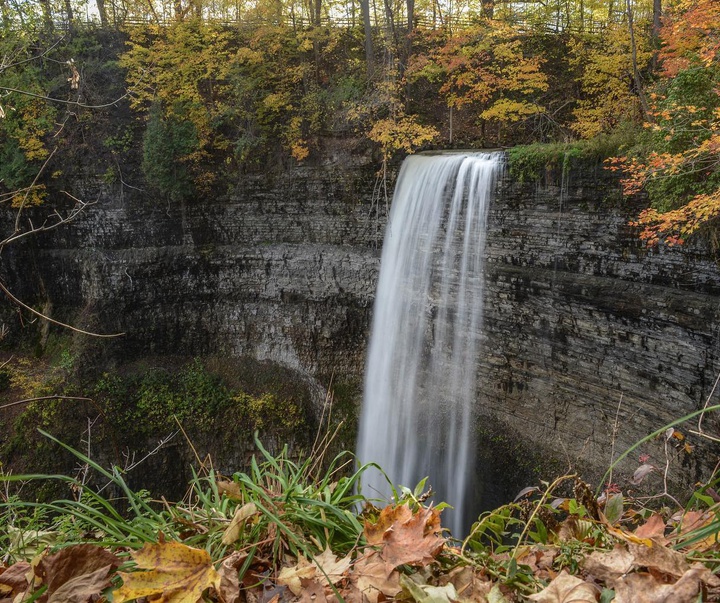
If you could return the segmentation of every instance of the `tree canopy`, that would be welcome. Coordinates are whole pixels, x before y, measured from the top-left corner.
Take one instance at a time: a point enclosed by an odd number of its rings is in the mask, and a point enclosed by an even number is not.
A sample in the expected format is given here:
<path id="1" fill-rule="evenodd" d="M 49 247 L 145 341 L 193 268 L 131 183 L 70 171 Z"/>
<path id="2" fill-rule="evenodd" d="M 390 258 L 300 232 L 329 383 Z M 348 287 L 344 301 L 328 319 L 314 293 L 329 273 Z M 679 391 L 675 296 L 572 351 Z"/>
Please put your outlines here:
<path id="1" fill-rule="evenodd" d="M 364 137 L 384 159 L 426 146 L 503 146 L 540 142 L 563 142 L 613 134 L 624 142 L 610 168 L 623 170 L 626 192 L 648 191 L 652 206 L 637 219 L 647 243 L 678 244 L 720 215 L 717 135 L 720 8 L 711 0 L 566 0 L 382 0 L 72 0 L 19 3 L 0 0 L 1 36 L 0 93 L 0 184 L 13 204 L 39 203 L 52 177 L 70 176 L 52 155 L 93 139 L 91 121 L 104 118 L 110 132 L 100 139 L 106 179 L 119 179 L 130 158 L 142 166 L 147 185 L 172 198 L 203 196 L 220 187 L 225 173 L 290 161 L 312 161 L 327 137 Z M 125 88 L 103 84 L 124 79 Z M 134 116 L 134 121 L 116 119 L 118 113 Z"/>

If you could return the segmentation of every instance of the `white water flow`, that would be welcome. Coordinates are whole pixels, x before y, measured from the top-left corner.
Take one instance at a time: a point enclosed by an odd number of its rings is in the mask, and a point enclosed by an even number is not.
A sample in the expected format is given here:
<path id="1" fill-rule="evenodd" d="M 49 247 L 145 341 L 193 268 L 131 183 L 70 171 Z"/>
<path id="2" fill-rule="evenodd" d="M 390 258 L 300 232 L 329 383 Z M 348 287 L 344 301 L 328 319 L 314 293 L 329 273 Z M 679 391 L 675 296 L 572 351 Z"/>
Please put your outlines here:
<path id="1" fill-rule="evenodd" d="M 357 453 L 360 463 L 376 462 L 394 483 L 413 488 L 426 475 L 434 491 L 433 501 L 446 501 L 456 509 L 444 517 L 443 523 L 458 537 L 470 526 L 467 515 L 475 454 L 474 415 L 476 370 L 481 333 L 484 287 L 484 258 L 487 212 L 501 164 L 500 153 L 454 153 L 429 156 L 419 155 L 406 158 L 399 174 L 383 248 L 366 371 Z M 369 497 L 392 495 L 386 479 L 378 472 L 370 469 L 363 478 L 363 493 Z"/>

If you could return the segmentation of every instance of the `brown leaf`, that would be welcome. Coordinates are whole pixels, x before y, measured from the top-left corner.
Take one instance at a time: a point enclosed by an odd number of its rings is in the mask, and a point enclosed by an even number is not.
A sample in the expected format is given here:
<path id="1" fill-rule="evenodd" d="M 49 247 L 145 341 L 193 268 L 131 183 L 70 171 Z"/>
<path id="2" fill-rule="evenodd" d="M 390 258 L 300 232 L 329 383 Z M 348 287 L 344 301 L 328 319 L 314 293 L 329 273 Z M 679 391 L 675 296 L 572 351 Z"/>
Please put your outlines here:
<path id="1" fill-rule="evenodd" d="M 615 603 L 694 603 L 697 599 L 700 592 L 703 571 L 708 572 L 707 567 L 689 569 L 675 584 L 668 584 L 660 582 L 651 573 L 633 573 L 618 579 L 613 586 L 616 592 Z"/>
<path id="2" fill-rule="evenodd" d="M 633 556 L 633 560 L 636 567 L 645 567 L 661 573 L 670 575 L 678 578 L 684 575 L 690 567 L 683 554 L 660 545 L 648 546 L 633 544 L 629 544 L 628 549 Z"/>
<path id="3" fill-rule="evenodd" d="M 439 516 L 439 512 L 433 508 L 421 508 L 407 520 L 394 522 L 390 529 L 386 530 L 383 536 L 383 544 L 380 554 L 387 564 L 388 571 L 404 564 L 426 564 L 432 562 L 441 550 L 446 540 L 441 535 L 441 528 Z"/>
<path id="4" fill-rule="evenodd" d="M 239 484 L 232 481 L 227 481 L 221 480 L 217 481 L 217 485 L 218 491 L 221 495 L 224 494 L 229 498 L 241 501 L 243 498 L 241 489 Z"/>
<path id="5" fill-rule="evenodd" d="M 689 511 L 682 516 L 678 532 L 681 538 L 691 536 L 691 532 L 703 528 L 716 521 L 716 516 L 708 512 Z M 718 533 L 715 531 L 705 538 L 691 545 L 688 549 L 699 551 L 704 551 L 716 545 L 718 541 Z"/>
<path id="6" fill-rule="evenodd" d="M 239 603 L 240 599 L 240 585 L 238 571 L 247 558 L 247 553 L 243 553 L 236 551 L 223 561 L 218 571 L 220 578 L 217 589 L 224 603 Z"/>
<path id="7" fill-rule="evenodd" d="M 595 586 L 567 573 L 564 569 L 544 590 L 539 593 L 528 596 L 528 599 L 541 603 L 597 603 L 599 592 Z"/>
<path id="8" fill-rule="evenodd" d="M 664 537 L 665 527 L 665 522 L 661 515 L 655 512 L 647 521 L 646 523 L 638 527 L 633 533 L 640 538 L 650 539 L 651 538 L 660 541 L 665 541 Z"/>
<path id="9" fill-rule="evenodd" d="M 399 505 L 395 506 L 386 506 L 381 512 L 376 523 L 372 524 L 367 521 L 365 522 L 364 531 L 366 540 L 369 545 L 375 545 L 382 544 L 385 532 L 393 527 L 397 523 L 401 524 L 409 520 L 412 516 L 412 512 L 408 505 Z"/>
<path id="10" fill-rule="evenodd" d="M 465 566 L 452 569 L 448 577 L 448 582 L 454 585 L 459 600 L 464 601 L 480 603 L 486 603 L 489 593 L 493 586 L 493 583 L 486 579 L 481 579 L 471 566 Z M 446 581 L 440 579 L 441 584 Z"/>
<path id="11" fill-rule="evenodd" d="M 214 568 L 209 554 L 204 550 L 195 549 L 178 542 L 168 542 L 155 544 L 147 544 L 141 549 L 131 554 L 141 570 L 130 573 L 119 573 L 123 580 L 123 585 L 113 592 L 113 603 L 121 603 L 142 597 L 158 597 L 156 603 L 196 603 L 201 600 L 203 591 L 211 586 L 218 588 L 220 577 Z"/>
<path id="12" fill-rule="evenodd" d="M 584 560 L 583 564 L 583 568 L 587 574 L 599 580 L 609 583 L 621 576 L 627 574 L 635 568 L 634 558 L 624 545 L 618 545 L 611 551 L 595 551 Z"/>
<path id="13" fill-rule="evenodd" d="M 328 599 L 325 592 L 325 587 L 316 580 L 302 580 L 303 586 L 301 595 L 298 603 L 325 603 Z"/>
<path id="14" fill-rule="evenodd" d="M 28 574 L 31 567 L 29 563 L 24 561 L 20 561 L 0 572 L 0 596 L 3 597 L 0 601 L 2 603 L 6 600 L 10 603 L 18 595 L 26 592 L 29 588 Z"/>
<path id="15" fill-rule="evenodd" d="M 35 573 L 47 586 L 48 603 L 86 603 L 91 600 L 94 595 L 98 595 L 105 589 L 110 586 L 110 577 L 120 564 L 120 560 L 112 553 L 107 550 L 92 544 L 81 544 L 68 547 L 54 554 L 42 558 L 35 569 Z"/>
<path id="16" fill-rule="evenodd" d="M 401 590 L 399 582 L 399 575 L 397 571 L 386 572 L 386 563 L 374 552 L 355 562 L 351 576 L 352 584 L 358 589 L 364 603 L 376 603 L 381 594 L 385 598 L 392 598 Z"/>

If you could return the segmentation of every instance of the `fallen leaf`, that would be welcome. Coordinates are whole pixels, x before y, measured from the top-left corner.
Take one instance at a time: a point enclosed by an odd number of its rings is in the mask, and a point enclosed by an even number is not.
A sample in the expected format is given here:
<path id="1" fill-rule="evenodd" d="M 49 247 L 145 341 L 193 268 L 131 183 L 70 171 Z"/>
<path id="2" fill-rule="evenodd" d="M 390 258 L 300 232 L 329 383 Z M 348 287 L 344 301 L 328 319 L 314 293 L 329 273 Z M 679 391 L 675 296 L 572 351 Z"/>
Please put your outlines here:
<path id="1" fill-rule="evenodd" d="M 432 562 L 439 553 L 446 541 L 441 535 L 439 512 L 433 508 L 421 508 L 405 521 L 397 521 L 383 534 L 383 544 L 380 554 L 387 564 L 388 571 L 404 564 L 426 564 Z"/>
<path id="2" fill-rule="evenodd" d="M 689 540 L 692 536 L 692 532 L 704 528 L 717 521 L 716 515 L 707 512 L 689 511 L 682 516 L 678 530 L 678 535 L 680 542 Z M 718 535 L 717 530 L 714 530 L 704 538 L 690 545 L 687 549 L 699 551 L 704 551 L 714 546 L 718 543 Z"/>
<path id="3" fill-rule="evenodd" d="M 243 530 L 246 521 L 251 517 L 257 513 L 257 507 L 252 501 L 244 505 L 237 508 L 233 517 L 228 527 L 223 534 L 222 540 L 222 544 L 227 545 L 233 544 L 239 537 Z"/>
<path id="4" fill-rule="evenodd" d="M 651 574 L 646 572 L 629 574 L 616 580 L 614 584 L 616 595 L 613 603 L 695 603 L 701 591 L 701 578 L 703 571 L 708 571 L 706 567 L 689 569 L 676 583 L 668 584 L 659 581 Z"/>
<path id="5" fill-rule="evenodd" d="M 647 521 L 646 523 L 638 527 L 633 533 L 640 538 L 645 538 L 643 539 L 651 538 L 660 541 L 665 541 L 664 536 L 665 528 L 666 526 L 663 518 L 659 513 L 654 513 Z"/>
<path id="6" fill-rule="evenodd" d="M 684 575 L 690 567 L 683 554 L 666 547 L 658 545 L 649 547 L 635 544 L 628 544 L 628 550 L 632 554 L 634 563 L 636 567 L 643 567 L 678 578 Z"/>
<path id="7" fill-rule="evenodd" d="M 417 573 L 410 576 L 402 574 L 400 577 L 400 584 L 411 596 L 416 603 L 450 603 L 458 600 L 458 595 L 453 584 L 449 583 L 443 586 L 435 586 L 424 583 L 420 583 L 415 580 L 420 577 Z"/>
<path id="8" fill-rule="evenodd" d="M 120 564 L 120 560 L 112 553 L 107 550 L 92 544 L 80 544 L 62 549 L 58 553 L 43 557 L 35 568 L 35 574 L 47 585 L 48 603 L 86 603 L 110 586 L 110 577 Z"/>
<path id="9" fill-rule="evenodd" d="M 582 566 L 587 574 L 598 580 L 610 583 L 619 577 L 628 573 L 635 568 L 634 558 L 624 545 L 617 545 L 612 551 L 595 551 L 583 560 Z"/>
<path id="10" fill-rule="evenodd" d="M 240 568 L 248 557 L 247 553 L 243 553 L 236 551 L 222 562 L 218 571 L 220 578 L 217 588 L 220 595 L 225 603 L 238 603 L 240 600 L 240 584 L 238 572 Z"/>
<path id="11" fill-rule="evenodd" d="M 395 506 L 390 505 L 382 509 L 380 515 L 375 523 L 365 522 L 364 533 L 366 540 L 369 545 L 377 545 L 382 544 L 385 532 L 390 529 L 396 524 L 401 524 L 412 518 L 412 512 L 408 505 L 403 504 Z"/>
<path id="12" fill-rule="evenodd" d="M 510 603 L 503 593 L 499 585 L 495 584 L 492 588 L 488 594 L 487 599 L 488 603 Z"/>
<path id="13" fill-rule="evenodd" d="M 29 563 L 24 561 L 20 561 L 5 569 L 0 575 L 0 596 L 7 597 L 7 601 L 12 601 L 16 597 L 27 591 L 30 585 L 27 576 L 31 567 Z"/>
<path id="14" fill-rule="evenodd" d="M 598 599 L 599 591 L 595 586 L 576 577 L 571 575 L 564 569 L 544 590 L 539 593 L 527 596 L 529 600 L 541 603 L 596 603 Z"/>
<path id="15" fill-rule="evenodd" d="M 211 586 L 218 588 L 220 576 L 214 568 L 209 554 L 205 550 L 195 549 L 178 542 L 147 544 L 140 550 L 131 554 L 141 571 L 119 574 L 123 580 L 123 585 L 113 592 L 113 603 L 121 603 L 142 597 L 159 596 L 158 603 L 198 603 L 201 599 L 203 591 Z"/>
<path id="16" fill-rule="evenodd" d="M 289 567 L 284 567 L 280 572 L 277 578 L 277 584 L 287 586 L 294 595 L 298 596 L 302 591 L 302 580 L 313 578 L 317 572 L 316 567 L 301 556 L 296 565 Z"/>
<path id="17" fill-rule="evenodd" d="M 452 569 L 446 579 L 452 583 L 458 595 L 458 600 L 483 603 L 486 603 L 489 593 L 494 585 L 487 579 L 481 579 L 473 568 L 469 566 L 465 566 Z"/>
<path id="18" fill-rule="evenodd" d="M 231 481 L 219 480 L 221 481 L 217 481 L 217 486 L 219 494 L 225 494 L 229 498 L 241 501 L 243 498 L 241 489 L 239 484 L 235 482 Z"/>
<path id="19" fill-rule="evenodd" d="M 605 520 L 603 515 L 601 513 L 601 518 L 605 526 L 606 531 L 617 538 L 628 543 L 649 547 L 653 546 L 652 540 L 645 538 L 641 538 L 634 534 L 613 526 Z"/>
<path id="20" fill-rule="evenodd" d="M 330 549 L 327 548 L 322 554 L 314 557 L 312 564 L 317 570 L 316 577 L 322 581 L 328 581 L 329 579 L 330 584 L 334 585 L 341 581 L 345 574 L 349 570 L 351 563 L 351 558 L 350 554 L 341 559 L 334 555 Z"/>
<path id="21" fill-rule="evenodd" d="M 386 563 L 374 552 L 356 561 L 351 574 L 351 580 L 362 596 L 362 600 L 366 603 L 377 603 L 378 599 L 381 594 L 386 598 L 392 598 L 400 592 L 399 575 L 397 571 L 386 572 Z"/>
<path id="22" fill-rule="evenodd" d="M 302 592 L 298 603 L 324 603 L 329 600 L 325 592 L 325 587 L 316 580 L 302 580 Z"/>

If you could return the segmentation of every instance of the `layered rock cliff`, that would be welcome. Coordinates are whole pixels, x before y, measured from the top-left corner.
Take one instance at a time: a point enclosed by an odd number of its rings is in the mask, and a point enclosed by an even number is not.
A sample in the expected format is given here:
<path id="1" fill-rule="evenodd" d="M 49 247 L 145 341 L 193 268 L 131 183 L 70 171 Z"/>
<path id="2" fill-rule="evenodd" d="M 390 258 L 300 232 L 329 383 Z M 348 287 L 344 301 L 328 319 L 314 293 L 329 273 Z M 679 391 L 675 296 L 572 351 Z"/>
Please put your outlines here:
<path id="1" fill-rule="evenodd" d="M 617 452 L 670 421 L 703 406 L 720 368 L 720 272 L 708 252 L 694 248 L 645 250 L 627 223 L 634 209 L 621 203 L 617 182 L 598 166 L 576 166 L 567 174 L 549 174 L 545 182 L 520 183 L 505 175 L 490 211 L 483 356 L 479 365 L 478 426 L 480 435 L 478 468 L 486 501 L 503 498 L 553 457 L 561 466 L 583 464 L 595 477 L 609 464 L 611 444 Z M 177 205 L 151 199 L 134 191 L 87 185 L 84 195 L 98 201 L 82 218 L 65 228 L 7 250 L 3 259 L 6 278 L 15 292 L 51 310 L 54 316 L 99 330 L 127 334 L 101 345 L 102 363 L 160 354 L 248 356 L 294 369 L 320 392 L 331 379 L 361 381 L 387 206 L 374 196 L 374 166 L 341 158 L 322 165 L 292 168 L 280 174 L 243 176 L 230 193 L 216 200 Z"/>

